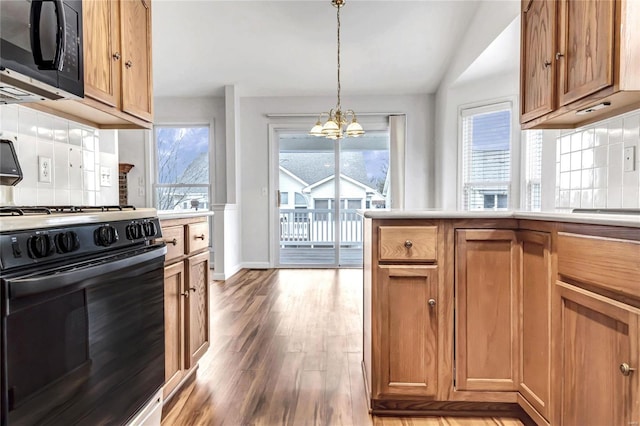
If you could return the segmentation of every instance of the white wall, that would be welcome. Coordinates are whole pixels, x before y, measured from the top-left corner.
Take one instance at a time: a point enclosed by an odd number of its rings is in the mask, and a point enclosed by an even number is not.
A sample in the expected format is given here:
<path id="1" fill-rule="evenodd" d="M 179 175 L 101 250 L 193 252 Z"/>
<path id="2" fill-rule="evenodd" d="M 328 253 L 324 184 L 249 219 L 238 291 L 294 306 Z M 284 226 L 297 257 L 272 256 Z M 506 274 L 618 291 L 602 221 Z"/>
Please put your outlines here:
<path id="1" fill-rule="evenodd" d="M 448 68 L 436 94 L 435 107 L 435 205 L 440 209 L 456 209 L 457 205 L 458 123 L 457 118 L 459 105 L 517 95 L 519 91 L 519 78 L 517 73 L 476 80 L 460 87 L 455 86 L 456 80 L 491 43 L 520 13 L 520 1 L 484 1 L 480 5 Z M 514 62 L 520 58 L 513 58 Z"/>
<path id="2" fill-rule="evenodd" d="M 240 171 L 242 175 L 241 188 L 241 225 L 243 230 L 242 255 L 244 263 L 261 264 L 269 261 L 269 196 L 262 191 L 269 186 L 269 123 L 305 122 L 309 128 L 315 123 L 316 117 L 307 117 L 292 119 L 276 119 L 267 117 L 267 114 L 286 113 L 318 113 L 326 110 L 335 104 L 335 98 L 331 97 L 310 98 L 306 97 L 254 98 L 240 98 L 241 150 L 242 154 Z M 431 206 L 433 197 L 433 95 L 412 95 L 410 96 L 388 96 L 350 97 L 343 101 L 343 106 L 354 110 L 358 113 L 407 113 L 406 181 L 412 190 L 406 201 L 406 208 L 426 208 Z M 366 125 L 366 116 L 360 116 L 361 121 Z"/>
<path id="3" fill-rule="evenodd" d="M 119 156 L 119 162 L 124 163 L 133 164 L 134 166 L 127 175 L 128 204 L 138 207 L 150 207 L 151 205 L 147 201 L 146 185 L 148 180 L 147 174 L 150 158 L 147 152 L 145 137 L 145 131 L 137 130 L 118 130 Z"/>
<path id="4" fill-rule="evenodd" d="M 13 202 L 17 205 L 88 205 L 118 205 L 118 155 L 117 132 L 112 130 L 99 130 L 19 105 L 1 105 L 0 110 L 0 137 L 13 141 L 23 173 L 23 179 L 13 190 Z M 39 156 L 51 159 L 51 182 L 42 182 L 38 180 Z M 101 182 L 101 173 L 109 176 L 109 182 Z M 7 204 L 11 200 L 0 200 L 0 205 Z"/>

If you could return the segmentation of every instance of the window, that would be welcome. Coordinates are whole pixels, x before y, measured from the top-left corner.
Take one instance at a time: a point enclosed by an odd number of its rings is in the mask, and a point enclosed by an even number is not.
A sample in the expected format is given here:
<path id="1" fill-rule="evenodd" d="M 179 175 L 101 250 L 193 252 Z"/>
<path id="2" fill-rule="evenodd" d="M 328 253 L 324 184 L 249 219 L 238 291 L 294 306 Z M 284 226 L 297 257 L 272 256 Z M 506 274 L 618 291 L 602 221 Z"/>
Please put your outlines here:
<path id="1" fill-rule="evenodd" d="M 287 192 L 281 192 L 280 195 L 280 199 L 281 205 L 288 205 L 289 203 L 289 193 Z"/>
<path id="2" fill-rule="evenodd" d="M 155 140 L 156 164 L 155 202 L 157 210 L 184 210 L 209 209 L 210 180 L 209 169 L 209 158 L 210 130 L 208 126 L 158 126 L 154 128 Z"/>
<path id="3" fill-rule="evenodd" d="M 347 204 L 346 205 L 346 209 L 358 209 L 362 208 L 362 200 L 360 199 L 350 199 L 346 200 Z"/>
<path id="4" fill-rule="evenodd" d="M 476 108 L 462 109 L 461 114 L 462 176 L 462 205 L 464 210 L 506 209 L 509 205 L 511 174 L 511 102 L 497 104 Z"/>
<path id="5" fill-rule="evenodd" d="M 525 158 L 525 202 L 524 209 L 532 211 L 541 211 L 541 187 L 542 153 L 543 130 L 526 130 L 524 140 L 526 145 Z"/>

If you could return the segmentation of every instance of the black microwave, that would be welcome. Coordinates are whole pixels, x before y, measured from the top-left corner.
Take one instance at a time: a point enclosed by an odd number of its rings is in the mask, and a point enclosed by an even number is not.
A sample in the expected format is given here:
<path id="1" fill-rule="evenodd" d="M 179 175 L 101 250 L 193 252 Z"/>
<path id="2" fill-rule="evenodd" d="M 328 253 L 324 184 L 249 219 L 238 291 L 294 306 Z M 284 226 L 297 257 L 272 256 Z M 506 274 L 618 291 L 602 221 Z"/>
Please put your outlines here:
<path id="1" fill-rule="evenodd" d="M 84 97 L 82 6 L 82 0 L 1 0 L 0 5 L 0 103 L 34 102 L 34 101 Z"/>

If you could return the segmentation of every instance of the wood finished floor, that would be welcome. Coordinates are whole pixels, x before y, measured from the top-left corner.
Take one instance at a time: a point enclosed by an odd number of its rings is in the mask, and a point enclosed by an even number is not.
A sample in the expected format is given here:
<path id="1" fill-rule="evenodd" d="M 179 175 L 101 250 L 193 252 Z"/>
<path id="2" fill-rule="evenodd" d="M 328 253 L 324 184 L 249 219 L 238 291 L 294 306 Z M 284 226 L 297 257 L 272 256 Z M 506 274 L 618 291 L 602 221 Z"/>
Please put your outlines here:
<path id="1" fill-rule="evenodd" d="M 212 282 L 211 287 L 211 343 L 209 351 L 201 360 L 196 379 L 179 394 L 174 406 L 163 418 L 162 426 L 187 425 L 381 425 L 429 425 L 466 426 L 499 425 L 510 426 L 523 425 L 518 419 L 478 418 L 411 418 L 373 417 L 368 414 L 360 365 L 362 357 L 362 269 L 322 270 L 284 270 L 242 271 L 225 282 Z"/>

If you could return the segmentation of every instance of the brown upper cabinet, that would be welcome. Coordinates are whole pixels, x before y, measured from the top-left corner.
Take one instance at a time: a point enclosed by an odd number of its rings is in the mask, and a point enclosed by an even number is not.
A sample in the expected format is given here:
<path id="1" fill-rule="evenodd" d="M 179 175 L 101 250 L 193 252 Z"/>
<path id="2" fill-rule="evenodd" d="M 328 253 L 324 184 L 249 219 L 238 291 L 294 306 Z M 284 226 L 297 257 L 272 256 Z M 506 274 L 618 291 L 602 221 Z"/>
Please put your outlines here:
<path id="1" fill-rule="evenodd" d="M 51 101 L 31 104 L 29 106 L 84 123 L 97 128 L 152 128 L 152 97 L 151 38 L 151 0 L 83 0 L 84 77 L 85 81 L 85 98 L 80 100 Z"/>
<path id="2" fill-rule="evenodd" d="M 521 122 L 523 128 L 572 128 L 616 115 L 640 107 L 640 57 L 637 53 L 640 49 L 640 31 L 635 21 L 640 14 L 640 2 L 632 0 L 526 0 L 522 2 L 521 27 Z"/>

